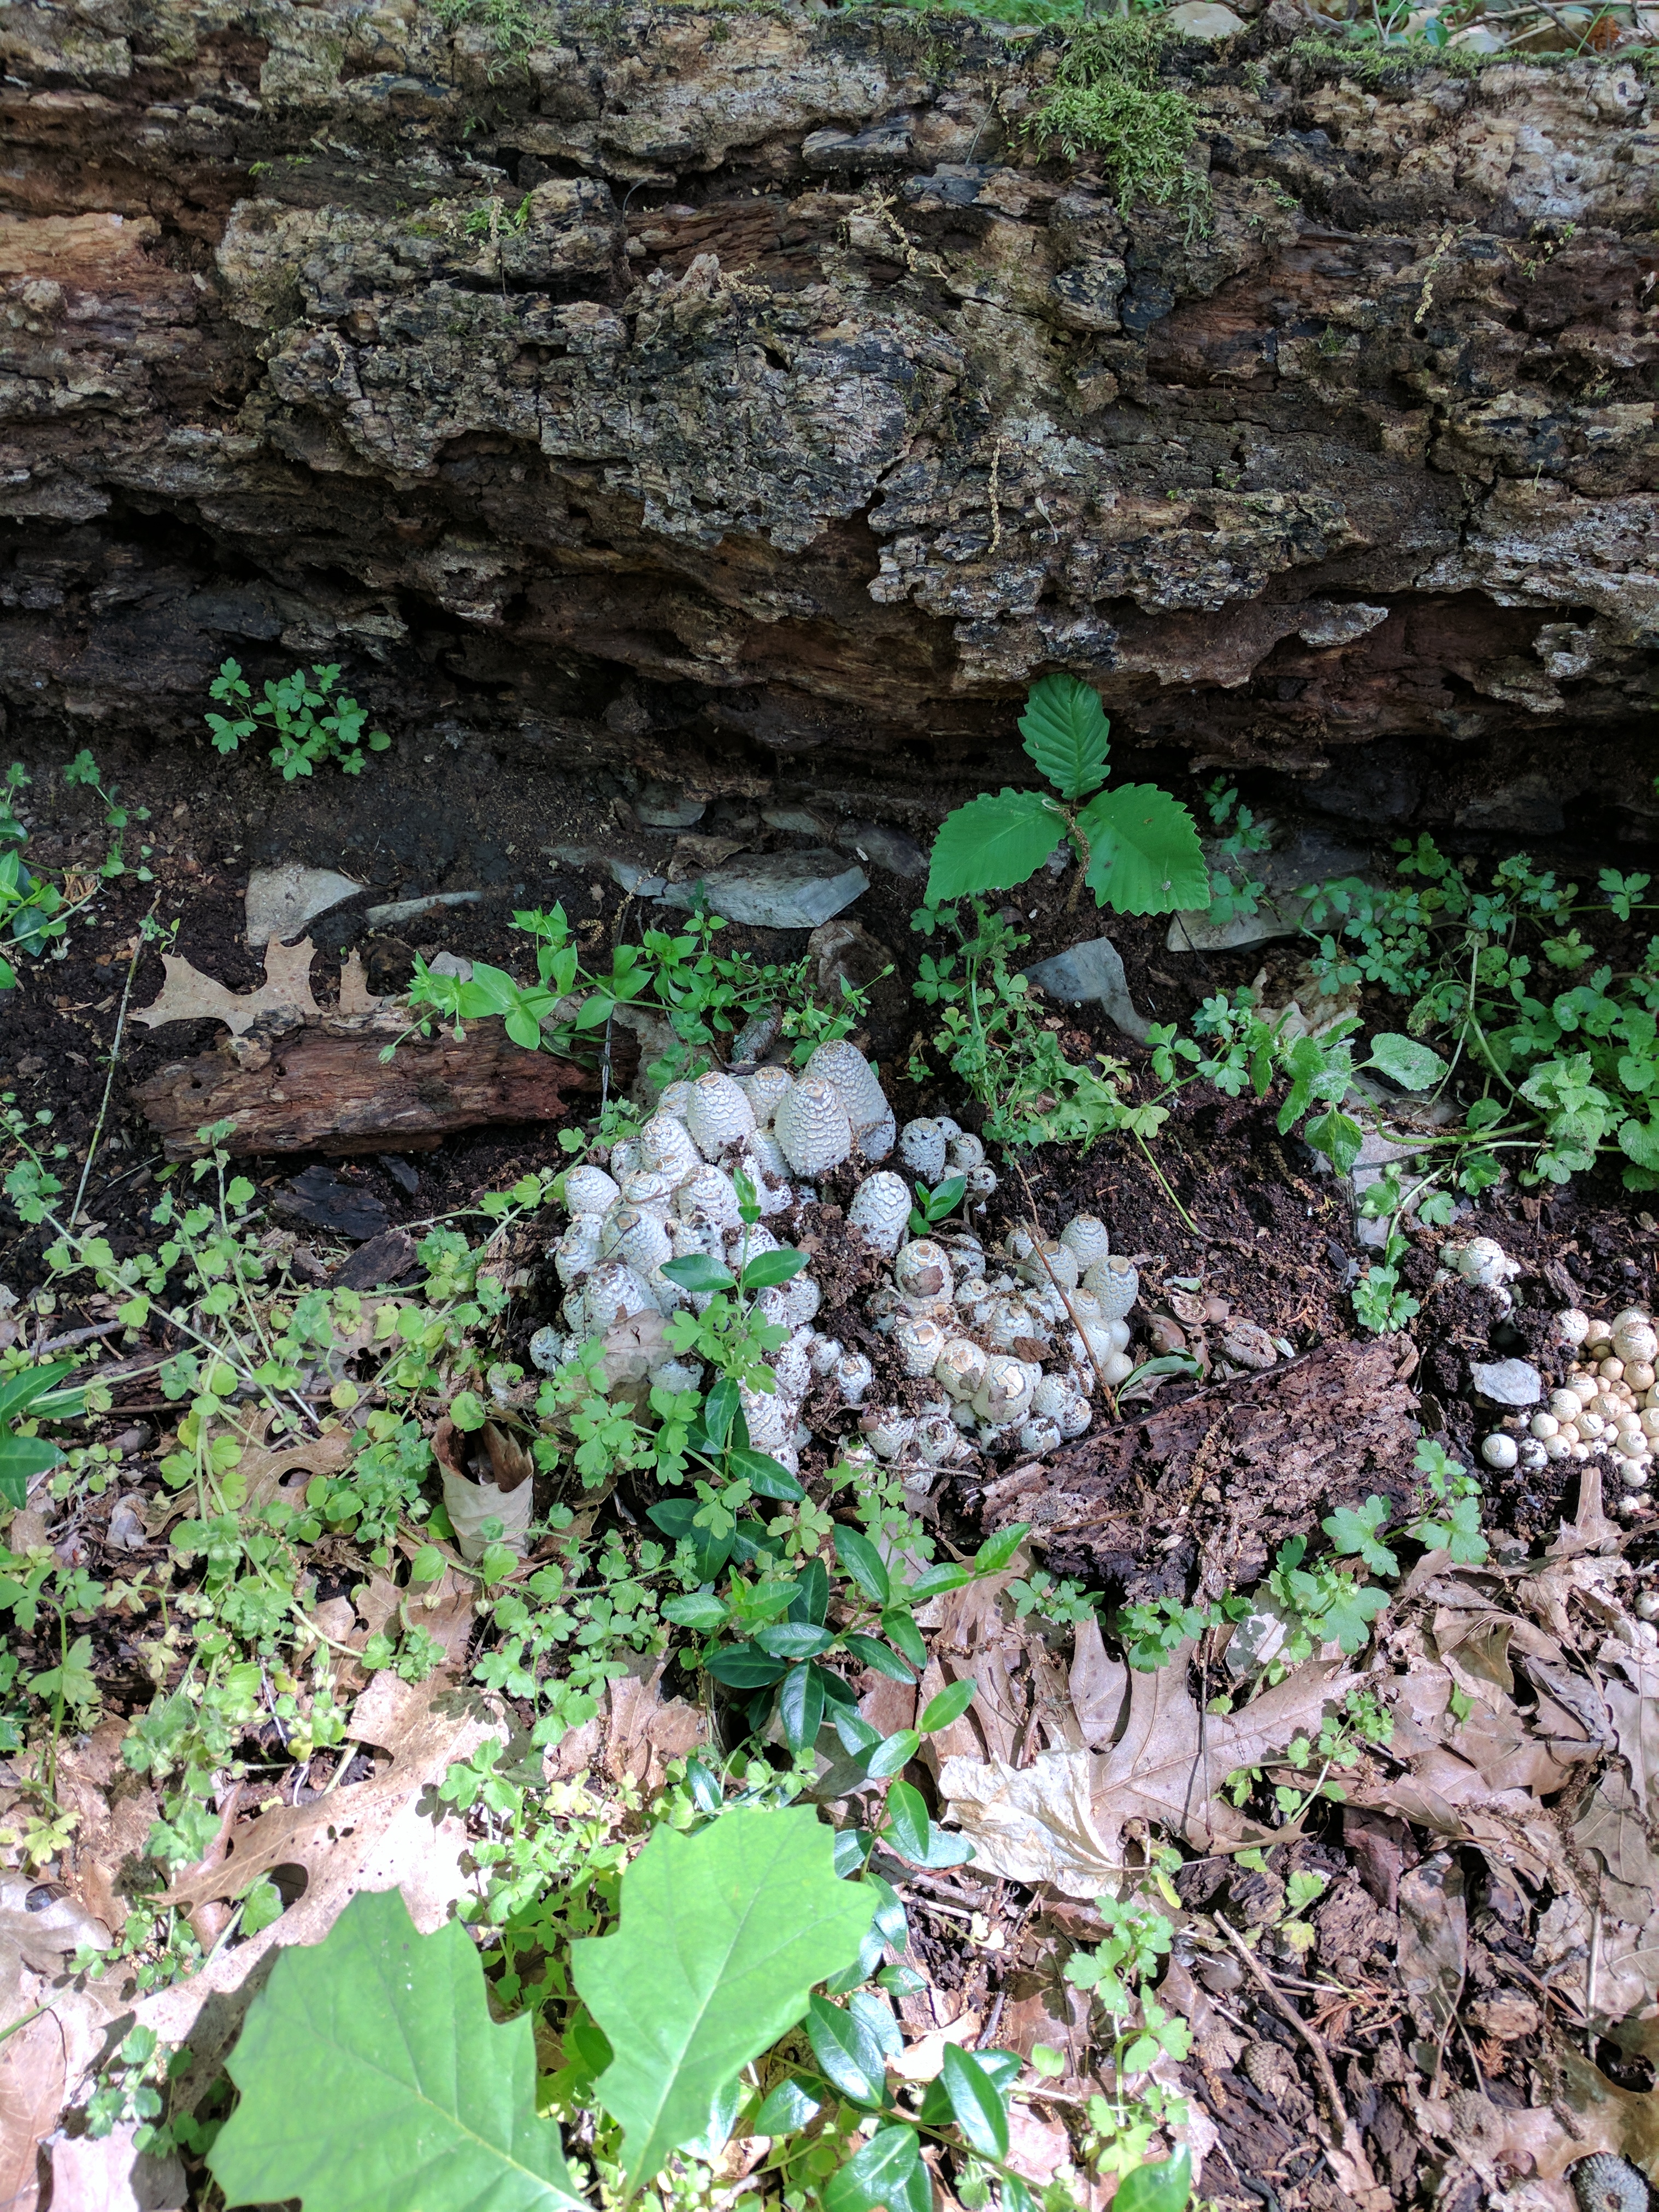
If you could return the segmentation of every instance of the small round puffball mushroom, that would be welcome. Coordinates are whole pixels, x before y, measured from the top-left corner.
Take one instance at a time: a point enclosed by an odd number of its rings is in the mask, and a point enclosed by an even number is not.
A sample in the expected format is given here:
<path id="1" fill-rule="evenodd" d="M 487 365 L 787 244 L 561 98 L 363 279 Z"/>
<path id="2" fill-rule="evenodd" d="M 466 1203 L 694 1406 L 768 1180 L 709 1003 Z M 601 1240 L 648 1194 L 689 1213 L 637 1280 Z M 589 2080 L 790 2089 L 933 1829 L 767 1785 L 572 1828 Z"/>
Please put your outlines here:
<path id="1" fill-rule="evenodd" d="M 1504 1432 L 1494 1432 L 1483 1441 L 1480 1447 L 1482 1459 L 1491 1468 L 1499 1470 L 1513 1469 L 1518 1463 L 1519 1451 L 1516 1438 Z"/>
<path id="2" fill-rule="evenodd" d="M 1559 1419 L 1552 1413 L 1541 1412 L 1532 1415 L 1529 1425 L 1532 1435 L 1540 1441 L 1546 1441 L 1558 1434 L 1560 1425 Z"/>
<path id="3" fill-rule="evenodd" d="M 1540 1472 L 1548 1464 L 1548 1455 L 1545 1445 L 1538 1440 L 1528 1436 L 1520 1439 L 1517 1449 L 1519 1466 L 1529 1472 Z"/>
<path id="4" fill-rule="evenodd" d="M 1001 1426 L 1023 1419 L 1030 1406 L 1031 1383 L 1024 1364 L 1014 1358 L 999 1356 L 988 1361 L 985 1376 L 974 1396 L 974 1408 L 981 1421 L 990 1426 Z"/>
<path id="5" fill-rule="evenodd" d="M 1659 1590 L 1644 1589 L 1637 1598 L 1635 1610 L 1638 1618 L 1649 1622 L 1659 1620 Z"/>
<path id="6" fill-rule="evenodd" d="M 1611 1324 L 1607 1327 L 1606 1333 L 1610 1335 L 1628 1326 L 1651 1322 L 1652 1317 L 1647 1309 L 1637 1305 L 1622 1310 L 1614 1316 Z"/>
<path id="7" fill-rule="evenodd" d="M 966 1196 L 970 1200 L 979 1202 L 994 1195 L 999 1186 L 999 1180 L 994 1171 L 988 1165 L 979 1165 L 965 1170 Z"/>
<path id="8" fill-rule="evenodd" d="M 1637 1395 L 1645 1393 L 1653 1388 L 1656 1372 L 1655 1365 L 1649 1361 L 1638 1361 L 1626 1362 L 1623 1379 Z"/>
<path id="9" fill-rule="evenodd" d="M 958 1131 L 948 1141 L 948 1164 L 957 1172 L 967 1174 L 983 1166 L 986 1161 L 985 1147 L 979 1137 Z"/>
<path id="10" fill-rule="evenodd" d="M 1062 1441 L 1061 1433 L 1057 1423 L 1048 1417 L 1033 1414 L 1027 1418 L 1019 1428 L 1018 1441 L 1021 1449 L 1036 1457 L 1044 1456 L 1059 1448 Z"/>
<path id="11" fill-rule="evenodd" d="M 811 1364 L 814 1375 L 821 1379 L 828 1377 L 834 1370 L 836 1364 L 842 1355 L 843 1346 L 840 1340 L 820 1335 L 814 1338 L 811 1350 Z"/>
<path id="12" fill-rule="evenodd" d="M 1589 1336 L 1590 1327 L 1589 1316 L 1577 1308 L 1569 1308 L 1559 1312 L 1556 1318 L 1557 1331 L 1563 1343 L 1571 1348 L 1583 1345 Z"/>
<path id="13" fill-rule="evenodd" d="M 1626 1459 L 1620 1462 L 1619 1466 L 1621 1480 L 1627 1488 L 1634 1490 L 1645 1486 L 1650 1478 L 1651 1462 L 1634 1461 Z"/>
<path id="14" fill-rule="evenodd" d="M 1576 1392 L 1569 1389 L 1559 1389 L 1552 1392 L 1548 1402 L 1549 1413 L 1559 1421 L 1575 1420 L 1582 1407 L 1583 1401 Z"/>

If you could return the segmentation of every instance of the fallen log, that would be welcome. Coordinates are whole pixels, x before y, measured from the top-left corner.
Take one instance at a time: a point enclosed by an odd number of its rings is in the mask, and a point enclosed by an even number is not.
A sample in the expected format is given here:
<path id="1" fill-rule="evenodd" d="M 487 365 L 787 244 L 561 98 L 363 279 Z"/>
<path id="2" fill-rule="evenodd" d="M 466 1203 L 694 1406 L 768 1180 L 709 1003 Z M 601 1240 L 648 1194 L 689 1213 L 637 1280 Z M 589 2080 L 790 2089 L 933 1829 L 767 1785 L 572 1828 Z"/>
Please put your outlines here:
<path id="1" fill-rule="evenodd" d="M 389 1061 L 381 1054 L 404 1027 L 400 1017 L 374 1013 L 274 1027 L 262 1024 L 209 1053 L 165 1067 L 133 1094 L 171 1160 L 195 1158 L 207 1149 L 198 1133 L 212 1124 L 230 1123 L 224 1147 L 237 1155 L 311 1152 L 333 1155 L 433 1149 L 451 1132 L 484 1125 L 559 1121 L 570 1112 L 570 1099 L 598 1094 L 599 1075 L 544 1052 L 526 1050 L 508 1039 L 498 1018 L 469 1023 L 460 1040 L 446 1030 L 400 1042 Z"/>

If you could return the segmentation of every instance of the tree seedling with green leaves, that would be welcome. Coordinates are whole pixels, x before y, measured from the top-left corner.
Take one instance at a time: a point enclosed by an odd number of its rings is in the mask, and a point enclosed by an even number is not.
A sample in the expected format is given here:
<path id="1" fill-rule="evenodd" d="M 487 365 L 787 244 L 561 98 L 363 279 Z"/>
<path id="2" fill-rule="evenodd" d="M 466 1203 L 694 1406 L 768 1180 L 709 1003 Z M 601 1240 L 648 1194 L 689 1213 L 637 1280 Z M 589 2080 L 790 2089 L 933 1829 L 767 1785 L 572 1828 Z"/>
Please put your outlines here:
<path id="1" fill-rule="evenodd" d="M 1155 914 L 1208 904 L 1209 880 L 1195 823 L 1188 810 L 1170 794 L 1152 785 L 1124 785 L 1104 789 L 1110 727 L 1095 690 L 1074 677 L 1053 673 L 1034 684 L 1019 725 L 1028 754 L 1054 793 L 1009 789 L 975 799 L 947 817 L 934 842 L 926 895 L 930 907 L 1024 883 L 1060 843 L 1070 842 L 1098 904 L 1124 914 Z"/>

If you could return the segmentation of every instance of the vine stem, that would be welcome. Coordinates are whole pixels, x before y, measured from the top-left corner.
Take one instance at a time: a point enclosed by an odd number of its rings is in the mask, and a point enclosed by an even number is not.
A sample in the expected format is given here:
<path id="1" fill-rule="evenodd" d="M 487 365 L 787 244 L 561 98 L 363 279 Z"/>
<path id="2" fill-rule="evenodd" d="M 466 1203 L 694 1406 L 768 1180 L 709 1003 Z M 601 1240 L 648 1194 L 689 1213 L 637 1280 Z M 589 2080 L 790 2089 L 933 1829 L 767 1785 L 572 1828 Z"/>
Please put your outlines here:
<path id="1" fill-rule="evenodd" d="M 78 1219 L 90 1174 L 100 1142 L 108 1112 L 119 1060 L 126 1018 L 137 966 L 148 939 L 149 927 L 161 895 L 158 887 L 137 933 L 121 998 L 106 1084 L 88 1149 L 69 1217 L 70 1227 Z"/>
<path id="2" fill-rule="evenodd" d="M 1137 1131 L 1133 1133 L 1144 1157 L 1166 1195 L 1196 1241 L 1202 1242 L 1202 1231 L 1182 1203 L 1166 1178 L 1144 1139 Z"/>

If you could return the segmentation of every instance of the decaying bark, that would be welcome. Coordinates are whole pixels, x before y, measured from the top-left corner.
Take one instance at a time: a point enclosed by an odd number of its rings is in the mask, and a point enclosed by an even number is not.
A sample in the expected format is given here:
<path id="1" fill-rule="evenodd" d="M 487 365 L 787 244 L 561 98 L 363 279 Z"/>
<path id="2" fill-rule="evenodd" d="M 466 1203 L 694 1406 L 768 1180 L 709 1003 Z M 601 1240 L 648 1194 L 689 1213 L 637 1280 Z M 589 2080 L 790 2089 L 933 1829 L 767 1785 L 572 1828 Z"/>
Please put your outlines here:
<path id="1" fill-rule="evenodd" d="M 198 1130 L 227 1121 L 233 1126 L 222 1142 L 233 1155 L 313 1152 L 335 1155 L 434 1149 L 448 1133 L 483 1125 L 559 1121 L 571 1110 L 569 1101 L 598 1092 L 599 1076 L 544 1052 L 526 1050 L 509 1041 L 498 1018 L 468 1024 L 460 1042 L 448 1030 L 399 1042 L 389 1063 L 380 1054 L 404 1024 L 385 1016 L 307 1022 L 267 1037 L 257 1030 L 211 1052 L 165 1068 L 133 1094 L 172 1160 L 196 1158 L 204 1151 Z"/>
<path id="2" fill-rule="evenodd" d="M 1191 235 L 1173 210 L 1117 210 L 1090 168 L 1041 158 L 1023 129 L 1056 70 L 1062 35 L 997 35 L 963 18 L 884 12 L 547 7 L 539 43 L 514 53 L 410 0 L 210 10 L 170 0 L 9 10 L 0 279 L 5 286 L 3 685 L 17 731 L 198 730 L 206 681 L 228 652 L 263 677 L 305 657 L 338 659 L 381 717 L 569 760 L 606 756 L 732 788 L 796 756 L 914 780 L 918 763 L 982 780 L 1031 672 L 1064 665 L 1098 684 L 1120 732 L 1331 783 L 1343 748 L 1389 740 L 1345 803 L 1371 821 L 1428 811 L 1498 829 L 1551 827 L 1572 799 L 1651 816 L 1645 661 L 1659 628 L 1654 495 L 1655 91 L 1627 60 L 1406 71 L 1375 84 L 1293 44 L 1305 20 L 1282 0 L 1226 51 L 1182 48 L 1165 66 L 1194 100 L 1211 213 Z"/>

